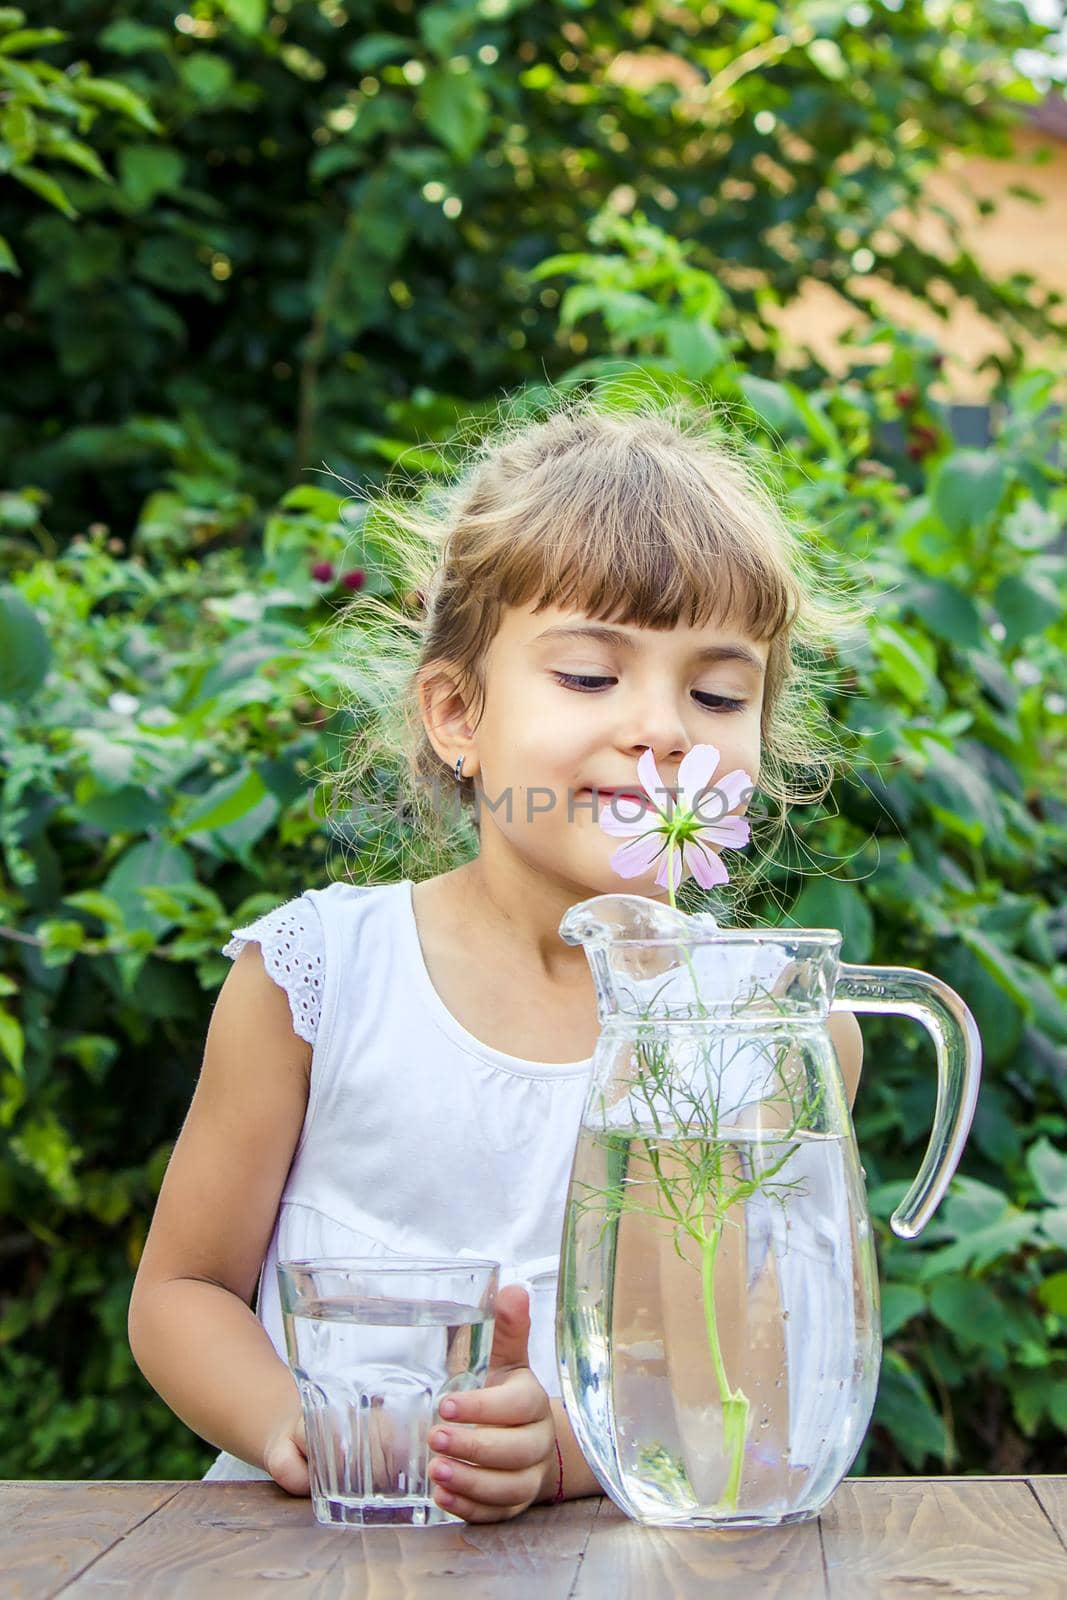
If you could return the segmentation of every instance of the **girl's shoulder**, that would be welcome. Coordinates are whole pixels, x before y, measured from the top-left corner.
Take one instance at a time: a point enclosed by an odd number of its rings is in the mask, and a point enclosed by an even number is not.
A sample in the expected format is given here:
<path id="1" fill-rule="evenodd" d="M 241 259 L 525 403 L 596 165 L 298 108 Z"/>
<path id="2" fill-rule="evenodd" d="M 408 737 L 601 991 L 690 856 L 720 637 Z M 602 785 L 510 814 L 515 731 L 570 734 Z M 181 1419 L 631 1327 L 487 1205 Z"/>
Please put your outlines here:
<path id="1" fill-rule="evenodd" d="M 329 927 L 346 926 L 351 931 L 352 925 L 382 908 L 391 908 L 398 893 L 409 892 L 406 882 L 364 886 L 336 881 L 320 889 L 309 889 L 234 930 L 221 952 L 234 960 L 248 942 L 258 942 L 266 971 L 287 994 L 295 1033 L 313 1046 L 316 1040 L 324 993 Z"/>

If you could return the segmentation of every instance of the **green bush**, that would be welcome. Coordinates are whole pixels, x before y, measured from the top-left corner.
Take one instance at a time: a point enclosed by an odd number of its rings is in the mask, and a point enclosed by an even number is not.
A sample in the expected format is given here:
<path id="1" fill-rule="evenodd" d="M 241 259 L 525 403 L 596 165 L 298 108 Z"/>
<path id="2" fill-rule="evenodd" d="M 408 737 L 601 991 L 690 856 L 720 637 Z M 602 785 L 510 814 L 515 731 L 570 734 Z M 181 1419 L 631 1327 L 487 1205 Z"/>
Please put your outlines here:
<path id="1" fill-rule="evenodd" d="M 943 259 L 922 248 L 915 220 L 931 170 L 948 150 L 1010 155 L 1012 125 L 1041 95 L 1014 65 L 1018 51 L 1040 54 L 1050 34 L 1017 4 L 971 5 L 959 26 L 924 0 L 729 0 L 631 8 L 583 0 L 448 0 L 444 3 L 200 0 L 178 9 L 162 0 L 52 0 L 46 29 L 27 27 L 17 8 L 0 9 L 0 272 L 7 268 L 0 364 L 24 375 L 0 413 L 0 451 L 7 486 L 35 485 L 53 499 L 44 524 L 58 541 L 98 521 L 124 531 L 163 482 L 199 511 L 199 538 L 250 537 L 261 507 L 322 461 L 358 480 L 440 430 L 440 396 L 471 402 L 566 371 L 581 353 L 603 349 L 597 324 L 579 334 L 559 326 L 557 287 L 530 284 L 526 269 L 550 252 L 584 249 L 590 220 L 606 205 L 643 212 L 734 291 L 727 324 L 752 372 L 773 377 L 777 344 L 764 311 L 791 302 L 813 278 L 865 309 L 877 280 L 923 298 L 937 279 L 941 313 L 960 295 L 998 322 L 1012 370 L 1024 331 L 1052 338 L 1057 297 L 1024 273 L 988 282 L 947 212 Z M 684 63 L 686 82 L 622 82 L 619 58 L 673 55 Z"/>

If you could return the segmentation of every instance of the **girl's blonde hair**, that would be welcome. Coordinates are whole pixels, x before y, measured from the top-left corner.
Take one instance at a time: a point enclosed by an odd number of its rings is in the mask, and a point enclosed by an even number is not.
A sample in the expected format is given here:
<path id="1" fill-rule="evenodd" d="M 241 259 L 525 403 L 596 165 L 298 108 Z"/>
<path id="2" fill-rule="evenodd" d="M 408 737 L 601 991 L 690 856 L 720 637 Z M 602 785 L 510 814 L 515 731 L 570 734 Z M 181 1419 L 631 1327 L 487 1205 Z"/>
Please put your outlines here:
<path id="1" fill-rule="evenodd" d="M 364 531 L 385 548 L 398 578 L 398 601 L 360 595 L 340 620 L 340 651 L 356 696 L 349 712 L 355 727 L 341 771 L 331 776 L 329 809 L 336 835 L 358 850 L 357 871 L 364 882 L 437 875 L 477 854 L 473 781 L 456 779 L 433 748 L 423 725 L 417 685 L 445 672 L 465 687 L 474 724 L 480 718 L 486 689 L 484 662 L 506 606 L 562 607 L 601 620 L 654 628 L 732 624 L 769 645 L 762 712 L 760 796 L 771 802 L 771 816 L 755 823 L 748 853 L 728 852 L 731 888 L 709 897 L 689 878 L 679 903 L 736 916 L 760 874 L 758 852 L 781 841 L 789 806 L 823 799 L 845 757 L 819 691 L 833 676 L 826 662 L 851 638 L 866 613 L 837 578 L 821 578 L 815 549 L 805 550 L 746 446 L 726 443 L 715 407 L 644 392 L 627 403 L 551 390 L 546 415 L 533 420 L 512 414 L 480 438 L 451 483 L 431 483 L 421 496 L 406 498 L 387 487 L 374 491 Z"/>

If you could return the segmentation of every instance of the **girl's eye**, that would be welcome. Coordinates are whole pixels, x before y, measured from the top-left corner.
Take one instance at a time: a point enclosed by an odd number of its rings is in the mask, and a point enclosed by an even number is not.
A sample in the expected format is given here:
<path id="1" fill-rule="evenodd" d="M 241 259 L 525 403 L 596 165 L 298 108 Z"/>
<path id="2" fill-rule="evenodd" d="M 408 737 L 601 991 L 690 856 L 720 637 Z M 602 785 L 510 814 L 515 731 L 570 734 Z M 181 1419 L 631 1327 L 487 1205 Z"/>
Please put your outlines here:
<path id="1" fill-rule="evenodd" d="M 599 686 L 610 684 L 616 680 L 609 677 L 601 677 L 555 672 L 553 675 L 566 686 L 583 693 L 599 693 Z M 742 711 L 746 702 L 702 691 L 694 691 L 694 695 L 708 710 L 732 712 Z"/>

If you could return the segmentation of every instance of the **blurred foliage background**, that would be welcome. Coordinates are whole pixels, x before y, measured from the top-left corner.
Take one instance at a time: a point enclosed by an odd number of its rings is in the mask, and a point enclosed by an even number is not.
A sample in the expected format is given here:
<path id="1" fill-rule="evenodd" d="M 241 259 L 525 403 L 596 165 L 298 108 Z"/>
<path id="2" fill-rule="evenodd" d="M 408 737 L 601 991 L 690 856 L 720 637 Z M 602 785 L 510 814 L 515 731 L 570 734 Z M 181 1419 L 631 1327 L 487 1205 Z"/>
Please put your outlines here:
<path id="1" fill-rule="evenodd" d="M 166 1162 L 191 1096 L 229 929 L 303 888 L 400 850 L 387 828 L 324 817 L 323 797 L 368 686 L 337 661 L 328 624 L 399 582 L 382 531 L 330 476 L 371 485 L 397 466 L 431 480 L 450 469 L 453 432 L 492 418 L 502 393 L 535 410 L 545 387 L 595 382 L 622 405 L 644 384 L 721 401 L 741 434 L 773 450 L 784 489 L 818 545 L 885 596 L 830 708 L 854 740 L 856 768 L 827 804 L 797 814 L 797 841 L 768 879 L 766 917 L 843 927 L 846 960 L 924 966 L 960 990 L 983 1029 L 987 1070 L 973 1136 L 950 1198 L 917 1244 L 896 1241 L 886 1220 L 918 1164 L 934 1111 L 933 1051 L 919 1028 L 870 1018 L 856 1122 L 879 1239 L 887 1346 L 877 1410 L 855 1472 L 1040 1472 L 1060 1467 L 1067 1416 L 1067 745 L 1063 304 L 1029 278 L 985 276 L 957 232 L 945 256 L 924 254 L 910 225 L 927 177 L 956 149 L 1006 157 L 1020 111 L 1040 96 L 1012 62 L 1048 39 L 1015 0 L 689 4 L 317 4 L 299 0 L 200 0 L 189 9 L 57 1 L 46 14 L 0 8 L 0 359 L 2 363 L 0 543 L 0 1473 L 8 1477 L 197 1477 L 213 1459 L 140 1378 L 125 1341 L 128 1294 Z M 933 281 L 980 306 L 1007 335 L 985 449 L 959 445 L 937 343 L 879 321 L 870 288 L 883 281 L 925 298 Z M 814 276 L 869 314 L 845 380 L 783 350 L 772 316 Z M 1023 333 L 1046 340 L 1048 364 L 1023 360 Z"/>

